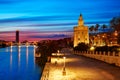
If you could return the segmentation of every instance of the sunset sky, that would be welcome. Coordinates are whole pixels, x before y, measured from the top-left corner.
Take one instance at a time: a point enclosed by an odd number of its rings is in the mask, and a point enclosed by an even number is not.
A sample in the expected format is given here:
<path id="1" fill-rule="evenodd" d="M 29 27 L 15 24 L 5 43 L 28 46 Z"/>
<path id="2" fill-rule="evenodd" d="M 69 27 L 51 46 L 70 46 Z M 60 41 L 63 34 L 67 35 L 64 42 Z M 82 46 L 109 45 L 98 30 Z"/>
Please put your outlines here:
<path id="1" fill-rule="evenodd" d="M 109 25 L 109 22 L 113 17 L 120 16 L 120 0 L 77 0 L 0 0 L 0 40 L 15 40 L 15 31 L 18 30 L 20 31 L 20 39 L 21 41 L 25 40 L 29 40 L 31 41 L 35 40 L 35 41 L 47 39 L 58 39 L 66 37 L 72 36 L 73 32 L 73 27 L 77 25 L 78 20 L 80 13 L 83 15 L 84 21 L 87 26 L 98 24 L 102 25 L 103 24 Z"/>

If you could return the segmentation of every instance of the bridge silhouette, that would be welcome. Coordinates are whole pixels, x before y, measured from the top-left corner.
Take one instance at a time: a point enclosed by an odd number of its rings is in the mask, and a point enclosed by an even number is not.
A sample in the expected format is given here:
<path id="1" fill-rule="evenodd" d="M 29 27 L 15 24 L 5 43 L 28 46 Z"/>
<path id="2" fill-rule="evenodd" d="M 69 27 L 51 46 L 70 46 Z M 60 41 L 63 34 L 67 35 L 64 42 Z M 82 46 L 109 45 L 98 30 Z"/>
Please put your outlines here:
<path id="1" fill-rule="evenodd" d="M 30 42 L 22 43 L 18 42 L 20 43 L 16 43 L 10 42 L 10 46 L 17 46 L 15 45 L 20 46 L 22 45 L 27 46 L 32 45 L 34 46 L 38 43 L 33 42 L 35 43 L 28 43 Z"/>

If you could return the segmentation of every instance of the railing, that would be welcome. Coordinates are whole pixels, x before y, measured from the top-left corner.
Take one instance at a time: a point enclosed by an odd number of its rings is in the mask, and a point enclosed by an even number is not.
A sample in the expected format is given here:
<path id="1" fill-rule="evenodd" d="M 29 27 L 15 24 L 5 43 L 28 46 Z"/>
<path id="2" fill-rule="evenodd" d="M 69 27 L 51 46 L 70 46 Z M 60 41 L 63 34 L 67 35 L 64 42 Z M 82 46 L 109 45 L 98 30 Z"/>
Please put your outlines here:
<path id="1" fill-rule="evenodd" d="M 91 51 L 80 51 L 82 52 L 78 51 L 74 51 L 73 53 L 79 55 L 81 55 L 91 58 L 103 61 L 110 64 L 115 64 L 115 65 L 120 67 L 120 52 L 102 52 L 98 51 L 100 52 L 95 51 L 97 52 Z"/>

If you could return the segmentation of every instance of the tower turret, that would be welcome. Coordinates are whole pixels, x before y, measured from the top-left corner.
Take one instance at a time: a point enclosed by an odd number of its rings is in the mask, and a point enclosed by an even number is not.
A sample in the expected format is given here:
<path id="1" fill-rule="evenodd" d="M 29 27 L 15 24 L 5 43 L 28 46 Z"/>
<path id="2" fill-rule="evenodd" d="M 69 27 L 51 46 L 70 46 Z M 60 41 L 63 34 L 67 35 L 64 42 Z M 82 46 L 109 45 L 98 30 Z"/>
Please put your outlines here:
<path id="1" fill-rule="evenodd" d="M 82 15 L 81 13 L 78 21 L 78 26 L 83 26 L 84 24 L 83 17 L 82 19 Z"/>
<path id="2" fill-rule="evenodd" d="M 78 22 L 78 26 L 75 26 L 74 29 L 74 47 L 78 46 L 79 43 L 82 43 L 89 44 L 89 37 L 88 26 L 84 26 L 84 21 L 81 14 L 80 14 Z"/>

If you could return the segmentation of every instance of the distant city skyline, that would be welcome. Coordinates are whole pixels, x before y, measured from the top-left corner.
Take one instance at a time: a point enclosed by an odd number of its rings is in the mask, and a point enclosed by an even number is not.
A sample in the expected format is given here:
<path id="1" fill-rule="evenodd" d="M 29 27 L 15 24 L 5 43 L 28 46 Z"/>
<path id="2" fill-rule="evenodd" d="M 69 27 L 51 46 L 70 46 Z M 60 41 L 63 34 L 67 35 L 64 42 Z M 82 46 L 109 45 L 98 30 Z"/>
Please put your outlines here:
<path id="1" fill-rule="evenodd" d="M 103 25 L 102 24 L 110 25 L 109 24 L 110 21 L 113 17 L 120 16 L 120 4 L 119 6 L 120 1 L 118 0 L 98 0 L 94 1 L 86 0 L 76 0 L 72 1 L 68 0 L 44 0 L 45 1 L 37 0 L 0 0 L 0 40 L 6 40 L 15 41 L 15 34 L 16 30 L 19 30 L 20 32 L 20 41 L 28 40 L 33 41 L 35 40 L 36 41 L 47 39 L 58 39 L 67 37 L 73 35 L 73 27 L 77 25 L 78 20 L 80 13 L 81 15 L 82 13 L 85 24 L 85 25 L 89 26 L 97 24 Z"/>

